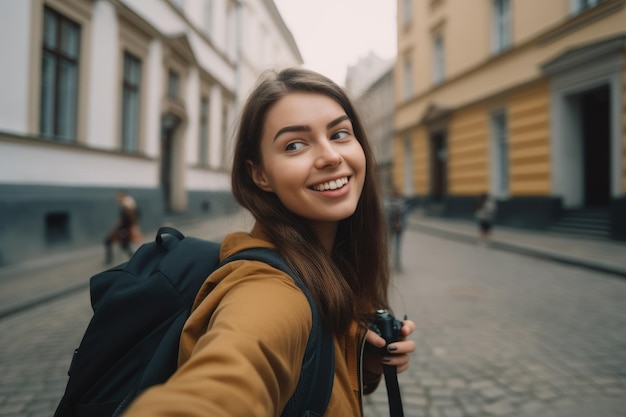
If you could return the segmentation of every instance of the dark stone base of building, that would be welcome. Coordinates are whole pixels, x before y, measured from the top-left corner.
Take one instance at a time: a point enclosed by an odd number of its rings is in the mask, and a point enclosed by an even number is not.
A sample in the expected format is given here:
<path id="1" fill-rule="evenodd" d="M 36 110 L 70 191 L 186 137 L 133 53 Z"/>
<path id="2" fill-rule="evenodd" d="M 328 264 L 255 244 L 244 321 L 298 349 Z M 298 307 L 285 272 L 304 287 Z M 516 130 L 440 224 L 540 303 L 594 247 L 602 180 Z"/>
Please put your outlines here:
<path id="1" fill-rule="evenodd" d="M 559 198 L 545 197 L 515 197 L 497 202 L 497 207 L 495 224 L 531 229 L 544 229 L 558 218 L 561 210 L 561 202 Z M 441 202 L 434 202 L 424 198 L 424 206 L 427 207 L 427 211 L 445 217 L 470 220 L 474 220 L 474 214 L 477 208 L 478 196 L 446 196 Z"/>
<path id="2" fill-rule="evenodd" d="M 530 196 L 526 197 L 512 197 L 506 200 L 498 200 L 495 224 L 500 225 L 535 230 L 544 230 L 558 220 L 564 211 L 561 198 L 557 197 Z M 447 196 L 440 201 L 432 201 L 429 197 L 415 196 L 410 199 L 413 207 L 423 207 L 428 215 L 469 220 L 474 220 L 474 213 L 477 207 L 477 196 Z M 610 226 L 610 238 L 617 240 L 626 240 L 626 196 L 611 200 L 607 208 Z"/>
<path id="3" fill-rule="evenodd" d="M 118 217 L 119 209 L 115 199 L 118 188 L 78 187 L 64 187 L 40 185 L 0 185 L 0 262 L 1 266 L 32 260 L 42 256 L 79 248 L 100 244 Z M 176 214 L 188 218 L 196 218 L 231 213 L 239 208 L 230 192 L 188 192 L 188 212 Z M 160 189 L 133 188 L 123 188 L 138 201 L 141 225 L 144 234 L 161 226 L 168 215 L 164 210 L 163 197 Z"/>
<path id="4" fill-rule="evenodd" d="M 609 217 L 611 225 L 611 236 L 613 239 L 626 241 L 626 197 L 621 197 L 612 200 L 609 211 Z"/>

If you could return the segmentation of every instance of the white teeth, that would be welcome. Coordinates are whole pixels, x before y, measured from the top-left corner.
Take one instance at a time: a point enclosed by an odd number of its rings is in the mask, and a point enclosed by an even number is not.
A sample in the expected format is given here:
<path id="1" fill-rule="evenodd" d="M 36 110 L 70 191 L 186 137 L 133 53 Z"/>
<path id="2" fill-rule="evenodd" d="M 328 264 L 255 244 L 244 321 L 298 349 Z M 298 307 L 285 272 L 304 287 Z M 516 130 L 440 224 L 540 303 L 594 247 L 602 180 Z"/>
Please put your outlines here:
<path id="1" fill-rule="evenodd" d="M 346 184 L 348 183 L 348 179 L 349 178 L 346 177 L 335 180 L 332 180 L 325 183 L 319 184 L 312 187 L 313 190 L 319 191 L 334 190 L 342 187 Z"/>

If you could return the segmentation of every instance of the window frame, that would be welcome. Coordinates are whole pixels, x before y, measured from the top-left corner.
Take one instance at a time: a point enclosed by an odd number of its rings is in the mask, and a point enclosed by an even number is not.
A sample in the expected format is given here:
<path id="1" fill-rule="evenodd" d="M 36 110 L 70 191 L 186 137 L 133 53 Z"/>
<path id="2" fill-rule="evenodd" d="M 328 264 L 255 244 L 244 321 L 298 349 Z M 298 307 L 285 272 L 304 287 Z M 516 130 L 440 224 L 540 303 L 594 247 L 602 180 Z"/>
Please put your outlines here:
<path id="1" fill-rule="evenodd" d="M 413 63 L 411 58 L 408 53 L 404 55 L 403 66 L 403 82 L 402 86 L 403 90 L 402 97 L 405 102 L 410 100 L 413 95 Z"/>
<path id="2" fill-rule="evenodd" d="M 113 146 L 117 149 L 126 152 L 140 154 L 144 154 L 154 149 L 154 145 L 148 140 L 147 136 L 150 129 L 148 125 L 150 117 L 148 111 L 151 93 L 148 88 L 150 80 L 150 43 L 151 37 L 150 28 L 143 25 L 141 21 L 137 21 L 135 16 L 124 12 L 120 16 L 117 75 L 117 95 L 116 99 L 118 103 L 123 103 L 124 97 L 124 59 L 126 52 L 142 62 L 139 74 L 140 81 L 138 113 L 137 118 L 138 129 L 135 150 L 125 150 L 123 135 L 123 116 L 122 109 L 116 110 L 116 141 Z"/>
<path id="3" fill-rule="evenodd" d="M 413 18 L 412 13 L 413 13 L 412 8 L 412 0 L 403 0 L 402 3 L 402 24 L 404 28 L 408 28 L 411 24 Z"/>
<path id="4" fill-rule="evenodd" d="M 491 47 L 494 54 L 498 54 L 510 49 L 512 42 L 512 27 L 511 4 L 510 0 L 492 0 L 492 43 Z"/>
<path id="5" fill-rule="evenodd" d="M 570 7 L 571 14 L 574 15 L 580 14 L 594 7 L 607 0 L 571 0 Z"/>
<path id="6" fill-rule="evenodd" d="M 142 98 L 143 64 L 142 59 L 126 49 L 123 53 L 122 72 L 121 106 L 120 135 L 120 146 L 122 151 L 133 153 L 139 152 L 141 143 L 140 136 L 142 119 L 141 118 Z M 127 78 L 127 62 L 131 64 L 133 60 L 137 65 L 136 71 L 138 79 L 136 83 Z M 126 137 L 129 122 L 128 117 L 128 110 L 132 111 L 135 115 L 131 115 L 131 122 L 134 118 L 134 133 L 132 138 Z M 127 107 L 132 104 L 127 101 L 129 97 L 127 93 L 132 94 L 136 100 L 132 110 Z"/>
<path id="7" fill-rule="evenodd" d="M 184 9 L 185 3 L 184 5 L 184 0 L 170 0 L 170 3 L 175 7 L 182 12 Z"/>
<path id="8" fill-rule="evenodd" d="M 498 197 L 508 197 L 510 190 L 510 159 L 509 144 L 510 140 L 508 115 L 506 109 L 502 108 L 491 112 L 489 118 L 492 156 L 491 175 L 491 182 L 492 194 Z"/>
<path id="9" fill-rule="evenodd" d="M 199 117 L 198 142 L 198 165 L 206 168 L 209 164 L 209 154 L 210 122 L 210 99 L 207 95 L 203 94 L 200 96 Z"/>
<path id="10" fill-rule="evenodd" d="M 432 68 L 432 81 L 434 85 L 442 84 L 445 80 L 445 41 L 443 33 L 439 31 L 433 34 L 432 39 L 432 61 L 433 59 Z"/>
<path id="11" fill-rule="evenodd" d="M 177 100 L 181 100 L 181 92 L 180 88 L 181 84 L 181 75 L 178 70 L 170 67 L 167 73 L 167 97 L 171 99 Z"/>
<path id="12" fill-rule="evenodd" d="M 79 135 L 79 119 L 81 76 L 82 39 L 83 31 L 82 25 L 66 15 L 46 4 L 43 4 L 42 15 L 42 24 L 41 51 L 39 79 L 40 83 L 39 96 L 38 133 L 43 138 L 63 142 L 76 143 Z M 69 101 L 64 105 L 61 101 L 68 96 L 62 92 L 61 80 L 63 64 L 72 69 L 72 85 L 73 89 L 70 93 Z M 63 33 L 64 29 L 75 29 L 74 36 L 73 54 L 64 50 L 64 45 Z M 48 16 L 52 16 L 55 25 L 54 30 L 54 45 L 47 44 L 46 39 Z M 52 57 L 51 65 L 53 65 L 53 83 L 50 88 L 44 81 L 46 77 L 46 57 Z M 67 123 L 66 132 L 61 132 L 60 119 L 64 114 L 64 109 L 66 117 L 72 118 Z M 49 110 L 44 109 L 46 105 L 50 106 Z"/>
<path id="13" fill-rule="evenodd" d="M 213 28 L 213 24 L 212 20 L 213 16 L 213 0 L 203 0 L 203 11 L 202 30 L 205 35 L 209 38 L 213 37 L 212 36 L 211 32 Z"/>

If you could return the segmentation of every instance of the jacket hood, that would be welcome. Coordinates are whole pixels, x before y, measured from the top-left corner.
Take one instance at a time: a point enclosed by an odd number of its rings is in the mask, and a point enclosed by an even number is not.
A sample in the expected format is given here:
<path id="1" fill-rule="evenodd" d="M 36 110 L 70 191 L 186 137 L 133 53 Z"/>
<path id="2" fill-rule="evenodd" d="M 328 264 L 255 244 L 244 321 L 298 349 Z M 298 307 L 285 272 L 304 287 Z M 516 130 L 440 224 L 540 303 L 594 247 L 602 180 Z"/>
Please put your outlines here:
<path id="1" fill-rule="evenodd" d="M 251 232 L 237 232 L 229 234 L 224 240 L 221 245 L 220 254 L 220 259 L 223 260 L 243 250 L 253 248 L 275 248 L 263 231 L 261 226 L 257 223 L 255 223 Z"/>

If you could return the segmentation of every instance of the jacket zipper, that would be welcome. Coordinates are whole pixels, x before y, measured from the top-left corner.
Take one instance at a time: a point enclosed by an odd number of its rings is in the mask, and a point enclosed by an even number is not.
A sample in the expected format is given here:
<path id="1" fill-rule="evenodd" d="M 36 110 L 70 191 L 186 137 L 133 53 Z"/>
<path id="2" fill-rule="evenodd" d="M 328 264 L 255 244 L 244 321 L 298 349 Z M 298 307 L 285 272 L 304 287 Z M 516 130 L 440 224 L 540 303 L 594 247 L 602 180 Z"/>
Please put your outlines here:
<path id="1" fill-rule="evenodd" d="M 357 373 L 358 379 L 359 401 L 361 416 L 363 415 L 363 362 L 364 352 L 366 340 L 366 330 L 364 333 L 360 327 L 358 332 L 358 339 L 360 343 L 358 354 L 358 366 Z"/>

